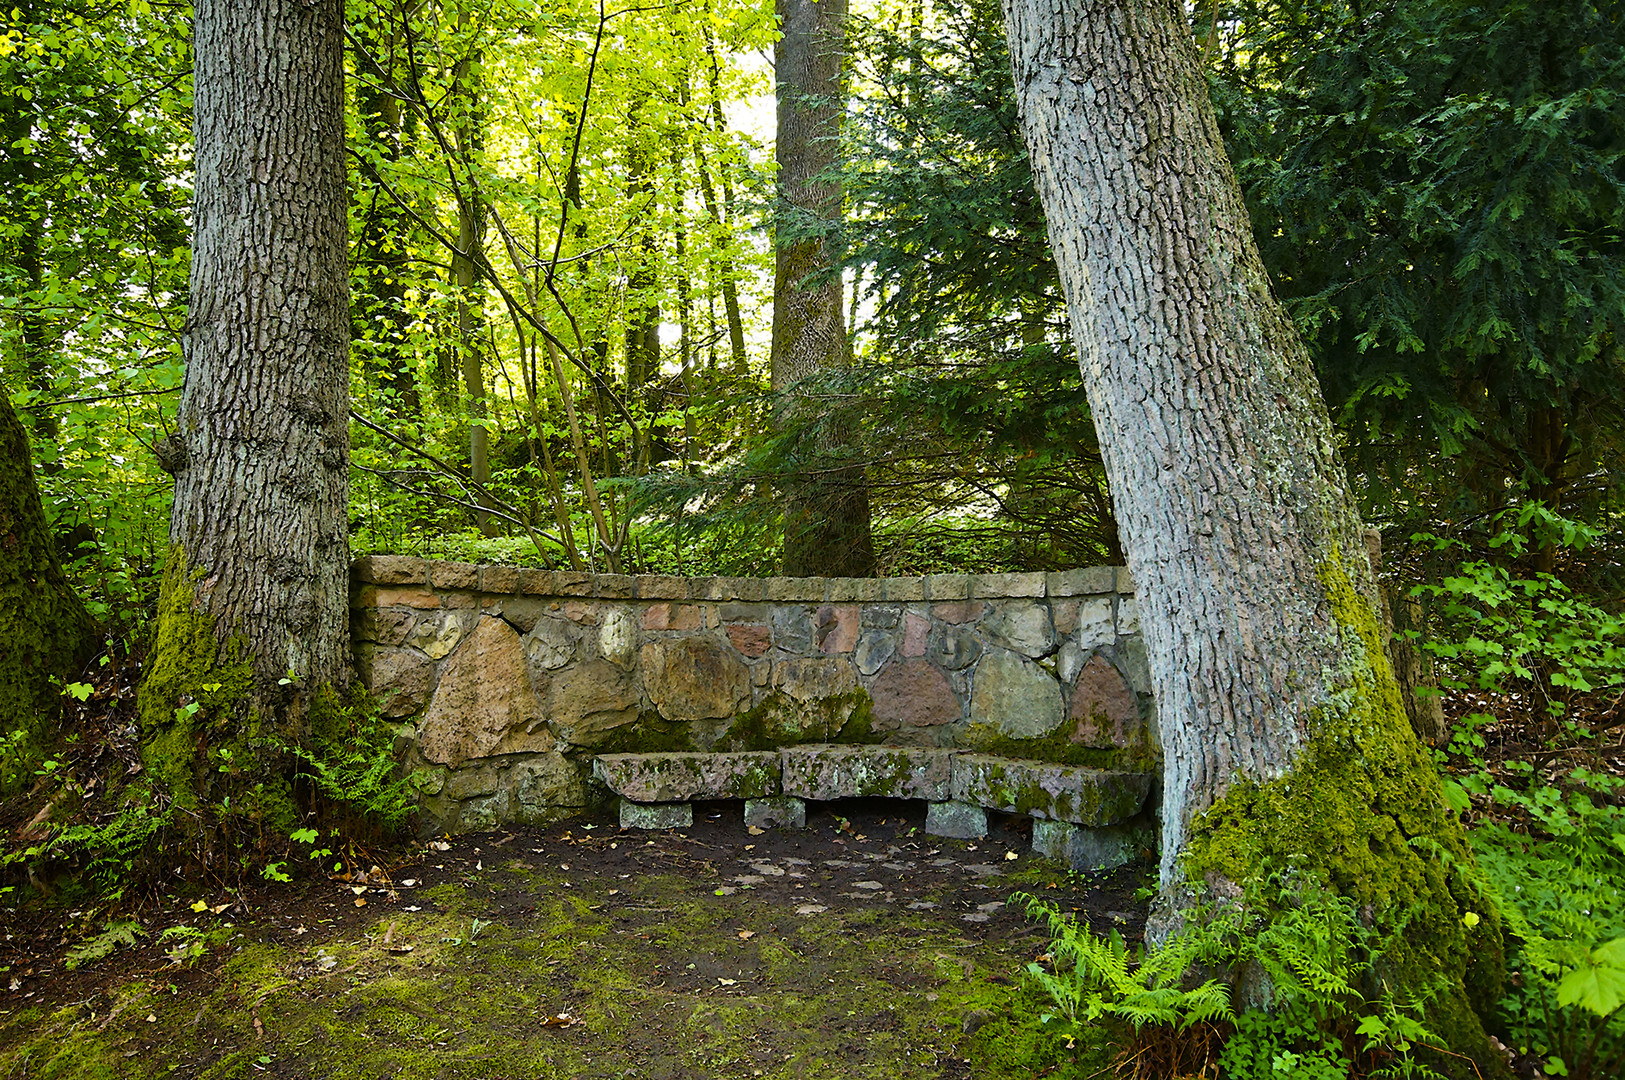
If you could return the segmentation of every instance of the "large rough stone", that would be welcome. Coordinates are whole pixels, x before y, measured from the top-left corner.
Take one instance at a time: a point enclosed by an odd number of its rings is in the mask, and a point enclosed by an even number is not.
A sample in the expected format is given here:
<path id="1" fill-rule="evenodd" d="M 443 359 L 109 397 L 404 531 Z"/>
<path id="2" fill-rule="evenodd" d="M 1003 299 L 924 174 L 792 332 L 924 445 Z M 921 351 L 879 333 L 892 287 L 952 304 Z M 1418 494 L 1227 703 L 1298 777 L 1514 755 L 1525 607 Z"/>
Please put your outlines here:
<path id="1" fill-rule="evenodd" d="M 498 779 L 497 770 L 491 765 L 482 765 L 478 766 L 470 764 L 449 773 L 442 791 L 448 798 L 462 800 L 473 797 L 494 794 L 498 789 Z"/>
<path id="2" fill-rule="evenodd" d="M 782 793 L 795 797 L 822 800 L 867 797 L 889 797 L 946 801 L 952 771 L 951 760 L 956 752 L 948 750 L 818 744 L 781 749 Z"/>
<path id="3" fill-rule="evenodd" d="M 1046 574 L 1046 594 L 1052 598 L 1056 597 L 1109 593 L 1115 590 L 1115 567 L 1098 566 Z"/>
<path id="4" fill-rule="evenodd" d="M 932 633 L 926 652 L 927 659 L 943 668 L 952 671 L 962 670 L 974 663 L 984 649 L 981 640 L 972 628 L 956 625 L 942 625 Z"/>
<path id="5" fill-rule="evenodd" d="M 415 649 L 379 646 L 364 642 L 356 648 L 357 667 L 362 681 L 379 701 L 381 714 L 387 717 L 398 717 L 413 714 L 421 710 L 432 689 L 433 664 Z"/>
<path id="6" fill-rule="evenodd" d="M 902 727 L 929 727 L 957 721 L 961 716 L 961 705 L 944 674 L 926 660 L 917 658 L 898 661 L 888 665 L 870 685 L 873 717 L 882 731 Z"/>
<path id="7" fill-rule="evenodd" d="M 535 755 L 513 766 L 509 774 L 512 791 L 511 806 L 520 821 L 533 824 L 549 823 L 574 812 L 586 804 L 586 791 L 580 769 L 561 753 Z"/>
<path id="8" fill-rule="evenodd" d="M 861 611 L 860 620 L 862 626 L 887 629 L 895 628 L 898 624 L 902 614 L 902 609 L 895 605 L 868 605 Z"/>
<path id="9" fill-rule="evenodd" d="M 1093 597 L 1079 603 L 1077 618 L 1076 642 L 1083 650 L 1113 643 L 1116 636 L 1112 597 Z"/>
<path id="10" fill-rule="evenodd" d="M 1055 648 L 1055 634 L 1048 606 L 1041 602 L 1027 600 L 995 603 L 993 612 L 982 621 L 981 625 L 995 643 L 1013 651 L 1034 658 L 1046 656 Z"/>
<path id="11" fill-rule="evenodd" d="M 623 668 L 630 667 L 635 656 L 637 640 L 637 621 L 630 608 L 616 607 L 606 611 L 601 619 L 599 629 L 599 648 L 605 659 Z"/>
<path id="12" fill-rule="evenodd" d="M 1040 820 L 1034 822 L 1031 846 L 1034 853 L 1068 864 L 1072 869 L 1082 871 L 1110 869 L 1125 865 L 1135 859 L 1141 845 L 1141 831 L 1127 826 L 1110 826 L 1098 828 L 1085 828 L 1066 822 Z"/>
<path id="13" fill-rule="evenodd" d="M 598 755 L 593 762 L 593 774 L 615 793 L 640 804 L 717 798 L 762 798 L 777 795 L 780 787 L 780 763 L 777 751 L 722 753 L 663 753 Z"/>
<path id="14" fill-rule="evenodd" d="M 806 821 L 806 802 L 802 799 L 784 796 L 745 800 L 744 807 L 744 821 L 746 825 L 761 828 L 776 826 L 792 828 L 804 828 Z"/>
<path id="15" fill-rule="evenodd" d="M 829 604 L 819 608 L 817 612 L 817 637 L 820 651 L 826 654 L 845 654 L 851 652 L 856 642 L 859 626 L 859 607 L 854 604 Z"/>
<path id="16" fill-rule="evenodd" d="M 703 629 L 706 623 L 706 610 L 702 605 L 657 603 L 649 606 L 643 611 L 641 620 L 643 629 L 661 631 L 690 631 Z"/>
<path id="17" fill-rule="evenodd" d="M 1053 676 L 1029 659 L 1007 650 L 994 648 L 987 651 L 976 668 L 969 710 L 969 720 L 996 728 L 1002 734 L 1011 738 L 1031 738 L 1047 734 L 1059 728 L 1064 718 L 1064 705 L 1060 684 Z"/>
<path id="18" fill-rule="evenodd" d="M 501 619 L 484 617 L 449 659 L 423 718 L 418 737 L 420 750 L 426 760 L 455 767 L 468 759 L 511 753 L 553 751 L 556 742 L 544 723 L 544 716 L 533 691 L 519 635 Z"/>
<path id="19" fill-rule="evenodd" d="M 750 670 L 733 650 L 708 637 L 663 640 L 646 643 L 640 652 L 645 686 L 654 705 L 665 718 L 676 722 L 732 716 L 750 696 Z"/>
<path id="20" fill-rule="evenodd" d="M 619 804 L 619 824 L 621 829 L 665 829 L 688 828 L 693 824 L 692 804 L 686 802 L 654 804 L 640 804 L 622 798 Z"/>
<path id="21" fill-rule="evenodd" d="M 1069 714 L 1075 724 L 1070 741 L 1093 747 L 1129 748 L 1143 745 L 1147 738 L 1140 716 L 1137 696 L 1122 675 L 1103 657 L 1097 654 L 1086 663 L 1079 674 L 1071 696 Z"/>
<path id="22" fill-rule="evenodd" d="M 773 641 L 777 648 L 791 654 L 803 654 L 811 651 L 813 636 L 813 625 L 807 609 L 800 607 L 780 607 L 772 610 L 770 617 Z"/>
<path id="23" fill-rule="evenodd" d="M 567 667 L 555 673 L 548 690 L 546 712 L 550 725 L 569 744 L 588 747 L 599 744 L 610 732 L 637 719 L 640 696 L 636 682 L 628 672 L 606 660 L 596 659 Z"/>
<path id="24" fill-rule="evenodd" d="M 979 839 L 987 835 L 987 812 L 982 806 L 952 801 L 932 803 L 928 804 L 924 830 L 927 834 L 957 839 Z"/>
<path id="25" fill-rule="evenodd" d="M 871 629 L 863 632 L 858 641 L 854 655 L 854 662 L 860 674 L 867 676 L 872 675 L 881 668 L 896 650 L 897 640 L 895 634 L 887 630 Z"/>
<path id="26" fill-rule="evenodd" d="M 495 829 L 500 823 L 509 819 L 509 801 L 506 792 L 499 792 L 493 795 L 468 800 L 460 804 L 457 826 L 458 831 L 464 832 L 490 830 Z"/>
<path id="27" fill-rule="evenodd" d="M 765 624 L 740 623 L 726 626 L 726 633 L 730 642 L 736 650 L 746 657 L 753 659 L 761 657 L 771 648 L 771 632 L 769 626 Z"/>
<path id="28" fill-rule="evenodd" d="M 352 625 L 357 640 L 388 646 L 394 646 L 404 644 L 415 623 L 417 612 L 411 609 L 381 609 L 365 608 L 356 611 L 352 617 Z"/>
<path id="29" fill-rule="evenodd" d="M 1056 656 L 1056 669 L 1058 677 L 1063 684 L 1071 684 L 1081 672 L 1086 660 L 1086 653 L 1074 641 L 1068 640 L 1061 647 Z"/>
<path id="30" fill-rule="evenodd" d="M 523 639 L 526 654 L 538 670 L 556 670 L 577 660 L 581 633 L 569 620 L 548 616 L 537 618 L 532 628 Z"/>
<path id="31" fill-rule="evenodd" d="M 920 613 L 909 611 L 905 617 L 904 636 L 902 650 L 904 657 L 920 657 L 925 655 L 931 623 L 929 619 Z"/>
<path id="32" fill-rule="evenodd" d="M 797 658 L 775 662 L 770 686 L 795 701 L 805 703 L 828 699 L 853 693 L 858 687 L 856 673 L 851 662 L 843 658 Z"/>
<path id="33" fill-rule="evenodd" d="M 1138 608 L 1135 598 L 1131 596 L 1125 596 L 1119 600 L 1117 612 L 1116 629 L 1118 636 L 1123 637 L 1139 634 Z"/>
<path id="34" fill-rule="evenodd" d="M 1025 813 L 1035 817 L 1095 826 L 1118 824 L 1138 813 L 1150 789 L 1151 774 L 1117 772 L 1022 759 L 1014 759 L 982 754 L 959 754 L 952 760 L 951 798 L 1011 813 Z"/>
<path id="35" fill-rule="evenodd" d="M 419 649 L 432 660 L 439 660 L 450 654 L 465 634 L 472 612 L 447 611 L 438 617 L 426 617 L 415 625 L 407 639 L 407 644 Z"/>

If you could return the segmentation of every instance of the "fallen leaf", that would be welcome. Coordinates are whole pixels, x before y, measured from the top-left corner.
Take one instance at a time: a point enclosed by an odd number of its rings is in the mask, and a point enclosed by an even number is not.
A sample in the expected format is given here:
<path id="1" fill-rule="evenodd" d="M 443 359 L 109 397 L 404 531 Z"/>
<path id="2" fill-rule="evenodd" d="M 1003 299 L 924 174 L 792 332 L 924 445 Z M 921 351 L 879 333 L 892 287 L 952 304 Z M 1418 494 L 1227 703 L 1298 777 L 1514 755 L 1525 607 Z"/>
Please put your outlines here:
<path id="1" fill-rule="evenodd" d="M 155 1014 L 149 1013 L 146 1018 L 146 1022 L 151 1023 L 156 1022 L 157 1018 Z"/>
<path id="2" fill-rule="evenodd" d="M 756 845 L 751 844 L 743 846 L 745 851 L 751 851 L 755 849 Z"/>
<path id="3" fill-rule="evenodd" d="M 737 980 L 725 978 L 718 978 L 717 982 L 719 985 L 724 987 L 737 985 Z"/>
<path id="4" fill-rule="evenodd" d="M 444 852 L 451 850 L 451 844 L 441 841 L 430 841 L 427 845 L 430 850 Z"/>
<path id="5" fill-rule="evenodd" d="M 864 834 L 856 834 L 854 838 L 858 841 L 863 841 L 867 840 L 867 836 Z"/>
<path id="6" fill-rule="evenodd" d="M 366 892 L 366 886 L 362 885 L 352 886 L 351 885 L 350 890 L 353 894 L 359 895 Z"/>
<path id="7" fill-rule="evenodd" d="M 755 936 L 756 932 L 751 930 L 742 929 L 737 932 L 738 936 L 741 940 L 747 940 Z"/>
<path id="8" fill-rule="evenodd" d="M 753 826 L 747 826 L 747 831 L 749 835 L 756 836 L 764 835 L 765 830 L 759 827 Z"/>
<path id="9" fill-rule="evenodd" d="M 367 902 L 364 898 L 358 898 L 354 901 L 354 905 L 358 908 L 366 906 Z"/>
<path id="10" fill-rule="evenodd" d="M 403 879 L 400 884 L 405 887 L 414 887 L 417 883 L 416 879 L 409 878 L 407 879 Z"/>
<path id="11" fill-rule="evenodd" d="M 564 1028 L 581 1023 L 580 1019 L 570 1014 L 563 1013 L 542 1017 L 541 1026 L 545 1028 Z"/>
<path id="12" fill-rule="evenodd" d="M 611 889 L 607 891 L 607 895 L 614 896 L 619 894 L 619 889 Z"/>
<path id="13" fill-rule="evenodd" d="M 385 951 L 394 954 L 406 954 L 414 951 L 415 946 L 408 944 L 402 945 L 389 945 L 384 947 Z"/>
<path id="14" fill-rule="evenodd" d="M 1019 854 L 1015 851 L 1007 851 L 1004 857 L 1008 861 L 1014 861 L 1019 859 Z"/>

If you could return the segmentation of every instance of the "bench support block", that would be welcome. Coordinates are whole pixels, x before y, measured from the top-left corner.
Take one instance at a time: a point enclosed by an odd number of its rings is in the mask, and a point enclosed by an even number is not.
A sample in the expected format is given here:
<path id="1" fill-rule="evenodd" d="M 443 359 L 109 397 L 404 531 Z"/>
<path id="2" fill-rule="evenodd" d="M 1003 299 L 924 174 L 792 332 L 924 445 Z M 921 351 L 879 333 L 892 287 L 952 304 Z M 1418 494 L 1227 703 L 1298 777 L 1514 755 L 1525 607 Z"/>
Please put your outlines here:
<path id="1" fill-rule="evenodd" d="M 776 826 L 792 828 L 804 828 L 806 821 L 806 801 L 800 798 L 787 796 L 744 800 L 744 821 L 746 825 L 761 828 Z"/>
<path id="2" fill-rule="evenodd" d="M 929 802 L 924 830 L 927 834 L 960 839 L 979 839 L 987 836 L 987 812 L 982 806 L 959 802 Z"/>
<path id="3" fill-rule="evenodd" d="M 619 803 L 619 824 L 622 829 L 663 829 L 690 828 L 693 823 L 692 804 L 687 802 L 659 803 L 638 803 L 622 798 Z"/>
<path id="4" fill-rule="evenodd" d="M 1060 821 L 1034 820 L 1031 850 L 1038 855 L 1068 864 L 1072 869 L 1080 871 L 1110 869 L 1125 865 L 1134 859 L 1140 841 L 1139 830 L 1123 826 L 1087 828 Z"/>

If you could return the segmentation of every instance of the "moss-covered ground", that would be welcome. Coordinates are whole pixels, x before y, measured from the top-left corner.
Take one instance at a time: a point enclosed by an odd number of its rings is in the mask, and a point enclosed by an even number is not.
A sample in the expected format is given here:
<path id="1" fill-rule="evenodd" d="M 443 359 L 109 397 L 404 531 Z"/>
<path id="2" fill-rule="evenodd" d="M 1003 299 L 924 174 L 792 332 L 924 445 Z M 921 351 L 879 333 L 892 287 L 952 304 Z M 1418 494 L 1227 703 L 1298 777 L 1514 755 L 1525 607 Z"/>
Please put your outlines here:
<path id="1" fill-rule="evenodd" d="M 971 843 L 924 836 L 903 802 L 878 801 L 816 814 L 806 830 L 749 833 L 736 817 L 738 804 L 719 804 L 692 829 L 658 834 L 620 832 L 610 820 L 454 838 L 446 848 L 422 846 L 364 882 L 320 879 L 244 901 L 217 897 L 218 913 L 177 899 L 169 916 L 149 915 L 136 944 L 70 973 L 61 967 L 71 939 L 53 957 L 12 957 L 0 994 L 0 1078 L 22 1077 L 555 1078 L 1024 1077 L 1075 1073 L 1034 1023 L 1040 1009 L 1019 974 L 1047 937 L 1004 900 L 1016 890 L 1035 891 L 1137 937 L 1143 914 L 1130 898 L 1135 872 L 1089 881 L 1031 856 L 1015 831 Z M 207 935 L 157 937 L 179 918 Z M 201 942 L 202 956 L 183 956 L 192 941 Z"/>

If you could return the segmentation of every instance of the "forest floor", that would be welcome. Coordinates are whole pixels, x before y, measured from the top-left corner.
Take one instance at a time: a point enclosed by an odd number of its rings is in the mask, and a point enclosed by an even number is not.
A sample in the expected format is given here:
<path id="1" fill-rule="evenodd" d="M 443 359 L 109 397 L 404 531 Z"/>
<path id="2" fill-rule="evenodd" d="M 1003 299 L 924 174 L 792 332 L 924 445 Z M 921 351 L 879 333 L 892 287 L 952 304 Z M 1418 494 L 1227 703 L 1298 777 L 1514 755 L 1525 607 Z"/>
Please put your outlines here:
<path id="1" fill-rule="evenodd" d="M 736 803 L 699 804 L 694 828 L 660 833 L 624 832 L 603 816 L 542 828 L 457 836 L 378 855 L 365 880 L 320 878 L 148 913 L 128 930 L 83 910 L 8 911 L 0 949 L 0 1080 L 25 1077 L 526 1078 L 976 1078 L 1033 1077 L 1033 1061 L 1057 1051 L 1031 1022 L 1041 1009 L 1022 977 L 1023 966 L 1044 950 L 1048 935 L 1009 897 L 1024 890 L 1137 941 L 1147 912 L 1134 895 L 1149 867 L 1083 877 L 1030 854 L 1023 819 L 1000 819 L 985 841 L 954 841 L 923 835 L 923 804 L 880 801 L 817 805 L 802 830 L 747 830 Z M 90 940 L 112 947 L 105 957 L 68 968 L 68 954 Z"/>

